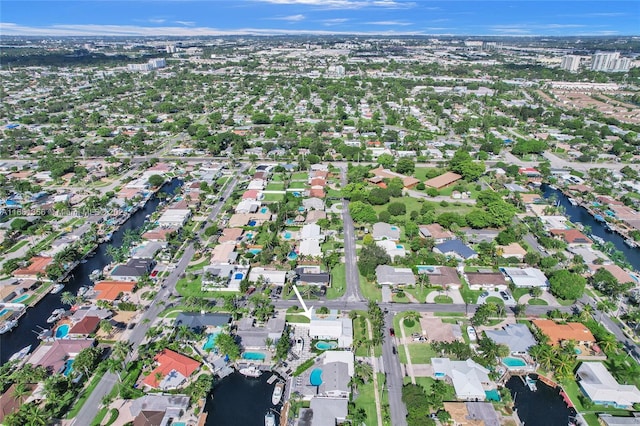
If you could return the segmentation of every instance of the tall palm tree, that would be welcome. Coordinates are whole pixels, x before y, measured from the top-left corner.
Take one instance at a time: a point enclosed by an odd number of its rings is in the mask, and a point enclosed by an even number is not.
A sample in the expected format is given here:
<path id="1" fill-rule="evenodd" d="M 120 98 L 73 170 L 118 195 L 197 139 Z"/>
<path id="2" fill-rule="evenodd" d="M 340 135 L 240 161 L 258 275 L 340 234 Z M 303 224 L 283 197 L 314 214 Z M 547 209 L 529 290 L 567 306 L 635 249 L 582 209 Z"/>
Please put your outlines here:
<path id="1" fill-rule="evenodd" d="M 66 305 L 73 306 L 75 302 L 76 296 L 70 292 L 66 291 L 61 294 L 61 303 L 65 304 Z"/>
<path id="2" fill-rule="evenodd" d="M 24 417 L 28 426 L 46 426 L 49 420 L 49 417 L 46 412 L 37 405 L 32 402 L 21 407 L 20 411 L 24 411 Z"/>

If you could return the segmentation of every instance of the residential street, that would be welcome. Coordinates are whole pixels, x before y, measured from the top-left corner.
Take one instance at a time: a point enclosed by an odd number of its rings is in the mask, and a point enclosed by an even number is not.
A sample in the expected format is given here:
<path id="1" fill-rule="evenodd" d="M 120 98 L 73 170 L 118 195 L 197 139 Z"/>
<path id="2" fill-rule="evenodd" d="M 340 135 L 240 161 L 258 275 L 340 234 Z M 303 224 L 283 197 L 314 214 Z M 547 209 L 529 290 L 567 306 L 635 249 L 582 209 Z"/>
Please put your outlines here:
<path id="1" fill-rule="evenodd" d="M 364 300 L 361 294 L 359 279 L 359 273 L 357 265 L 357 258 L 355 232 L 354 224 L 349 212 L 349 200 L 342 199 L 342 209 L 344 236 L 344 253 L 346 269 L 346 290 L 344 296 L 339 300 L 344 300 L 350 302 L 356 302 Z M 341 168 L 341 182 L 343 187 L 347 184 L 346 167 Z"/>
<path id="2" fill-rule="evenodd" d="M 407 413 L 405 405 L 402 399 L 403 375 L 398 355 L 393 353 L 393 347 L 395 347 L 395 337 L 389 336 L 388 333 L 389 328 L 393 327 L 393 319 L 394 313 L 390 312 L 385 315 L 385 336 L 382 349 L 383 359 L 383 365 L 386 378 L 386 389 L 388 393 L 389 407 L 390 405 L 391 425 L 396 426 L 407 425 L 406 417 Z"/>

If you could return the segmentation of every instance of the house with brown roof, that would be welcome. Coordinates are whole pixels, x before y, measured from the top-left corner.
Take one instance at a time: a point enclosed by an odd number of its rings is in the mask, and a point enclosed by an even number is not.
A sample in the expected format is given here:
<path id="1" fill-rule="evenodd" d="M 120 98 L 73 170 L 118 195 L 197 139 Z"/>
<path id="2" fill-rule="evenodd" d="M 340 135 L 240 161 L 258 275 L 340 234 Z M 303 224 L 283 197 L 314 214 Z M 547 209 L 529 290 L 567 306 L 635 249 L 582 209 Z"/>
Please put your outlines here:
<path id="1" fill-rule="evenodd" d="M 69 336 L 74 338 L 82 336 L 84 337 L 88 336 L 96 331 L 98 327 L 100 322 L 100 318 L 96 316 L 86 316 L 73 326 L 69 331 Z"/>
<path id="2" fill-rule="evenodd" d="M 445 241 L 455 238 L 454 234 L 437 223 L 425 225 L 419 225 L 419 231 L 421 236 L 425 238 L 431 238 L 435 240 L 436 244 L 439 244 Z"/>
<path id="3" fill-rule="evenodd" d="M 24 394 L 18 394 L 16 391 L 16 385 L 14 382 L 0 398 L 0 423 L 1 425 L 5 417 L 17 412 L 30 396 L 33 391 L 37 386 L 33 384 L 27 384 L 25 385 L 27 392 Z"/>
<path id="4" fill-rule="evenodd" d="M 313 188 L 309 190 L 309 197 L 319 198 L 321 199 L 325 197 L 326 195 L 324 189 L 320 188 Z"/>
<path id="5" fill-rule="evenodd" d="M 596 340 L 592 333 L 584 324 L 576 322 L 558 323 L 549 319 L 536 319 L 531 322 L 539 329 L 541 333 L 548 337 L 549 343 L 553 346 L 561 346 L 566 342 L 573 341 L 579 344 L 591 346 L 596 344 Z"/>
<path id="6" fill-rule="evenodd" d="M 176 229 L 164 228 L 158 228 L 146 232 L 142 234 L 141 239 L 149 241 L 166 241 L 172 234 L 176 232 Z"/>
<path id="7" fill-rule="evenodd" d="M 497 252 L 500 253 L 501 257 L 506 258 L 514 257 L 519 260 L 523 260 L 527 252 L 521 245 L 516 242 L 506 245 L 498 245 L 496 248 Z"/>
<path id="8" fill-rule="evenodd" d="M 418 268 L 418 275 L 428 275 L 430 285 L 439 286 L 445 288 L 449 288 L 456 289 L 461 287 L 461 281 L 455 268 L 446 266 L 426 266 L 420 265 Z"/>
<path id="9" fill-rule="evenodd" d="M 29 261 L 29 265 L 23 268 L 16 269 L 12 275 L 18 278 L 32 278 L 36 279 L 39 278 L 46 279 L 47 275 L 46 273 L 46 269 L 49 265 L 53 263 L 53 257 L 33 256 Z"/>
<path id="10" fill-rule="evenodd" d="M 622 268 L 614 264 L 600 265 L 592 264 L 588 265 L 589 271 L 593 273 L 602 268 L 610 272 L 617 281 L 622 284 L 631 282 L 635 284 L 636 280 L 626 271 Z"/>
<path id="11" fill-rule="evenodd" d="M 234 242 L 238 242 L 242 236 L 244 232 L 243 228 L 223 228 L 222 233 L 218 239 L 218 243 Z"/>
<path id="12" fill-rule="evenodd" d="M 114 301 L 120 297 L 124 293 L 131 293 L 135 288 L 137 282 L 121 281 L 101 281 L 96 283 L 94 287 L 94 292 L 96 293 L 95 300 L 101 300 Z"/>
<path id="13" fill-rule="evenodd" d="M 150 374 L 143 379 L 143 384 L 152 388 L 157 388 L 165 390 L 170 389 L 175 389 L 182 385 L 190 376 L 200 368 L 201 363 L 193 359 L 169 349 L 165 349 L 154 357 L 154 361 L 158 364 Z"/>
<path id="14" fill-rule="evenodd" d="M 310 180 L 310 186 L 314 187 L 317 186 L 322 187 L 326 186 L 326 180 L 322 178 L 314 178 Z"/>
<path id="15" fill-rule="evenodd" d="M 471 290 L 506 290 L 508 287 L 508 283 L 504 275 L 498 272 L 466 272 L 465 277 Z"/>
<path id="16" fill-rule="evenodd" d="M 590 246 L 594 242 L 585 235 L 577 229 L 551 229 L 549 232 L 555 237 L 560 239 L 567 243 L 570 247 L 583 246 Z"/>
<path id="17" fill-rule="evenodd" d="M 420 181 L 416 178 L 391 171 L 380 166 L 377 168 L 370 171 L 376 177 L 384 179 L 388 179 L 399 178 L 403 181 L 403 185 L 405 189 L 410 189 L 415 187 Z"/>
<path id="18" fill-rule="evenodd" d="M 462 179 L 462 176 L 456 173 L 450 172 L 446 172 L 443 174 L 428 180 L 424 182 L 426 187 L 434 188 L 438 190 L 443 189 L 452 185 L 459 180 Z"/>

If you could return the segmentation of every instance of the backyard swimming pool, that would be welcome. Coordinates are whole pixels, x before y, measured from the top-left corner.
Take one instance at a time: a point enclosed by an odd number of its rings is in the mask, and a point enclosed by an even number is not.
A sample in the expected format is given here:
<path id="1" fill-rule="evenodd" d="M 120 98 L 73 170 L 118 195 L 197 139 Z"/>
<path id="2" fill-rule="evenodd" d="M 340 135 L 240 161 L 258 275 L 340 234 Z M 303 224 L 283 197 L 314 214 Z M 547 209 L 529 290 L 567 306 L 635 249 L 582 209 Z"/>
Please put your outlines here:
<path id="1" fill-rule="evenodd" d="M 73 365 L 74 359 L 68 359 L 65 364 L 65 369 L 63 373 L 64 375 L 68 377 L 69 375 L 73 370 Z"/>
<path id="2" fill-rule="evenodd" d="M 501 399 L 500 395 L 498 391 L 498 390 L 493 389 L 495 390 L 485 390 L 485 393 L 487 400 L 492 401 L 500 401 Z"/>
<path id="3" fill-rule="evenodd" d="M 249 249 L 249 252 L 255 255 L 259 254 L 262 250 L 263 249 L 257 248 L 251 248 L 253 249 Z"/>
<path id="4" fill-rule="evenodd" d="M 506 357 L 502 359 L 503 364 L 508 367 L 525 367 L 527 364 L 523 359 L 514 357 Z"/>
<path id="5" fill-rule="evenodd" d="M 265 214 L 268 212 L 268 208 L 266 207 L 264 207 L 260 209 L 260 213 Z"/>
<path id="6" fill-rule="evenodd" d="M 320 342 L 316 342 L 315 347 L 320 350 L 328 350 L 337 348 L 338 344 L 334 342 L 318 341 Z"/>
<path id="7" fill-rule="evenodd" d="M 293 251 L 289 253 L 288 258 L 290 260 L 296 260 L 298 258 L 298 254 L 294 251 Z"/>
<path id="8" fill-rule="evenodd" d="M 291 239 L 292 235 L 291 233 L 287 231 L 287 232 L 284 233 L 284 239 L 288 240 Z"/>
<path id="9" fill-rule="evenodd" d="M 321 379 L 322 373 L 322 369 L 318 368 L 316 368 L 311 372 L 310 377 L 310 384 L 314 386 L 320 386 L 322 383 L 322 377 Z"/>
<path id="10" fill-rule="evenodd" d="M 246 360 L 254 360 L 263 361 L 266 357 L 266 355 L 262 353 L 258 352 L 246 352 L 242 354 L 242 358 Z"/>
<path id="11" fill-rule="evenodd" d="M 418 265 L 417 267 L 418 273 L 424 272 L 425 273 L 431 273 L 435 272 L 435 268 L 432 266 Z"/>
<path id="12" fill-rule="evenodd" d="M 203 350 L 210 350 L 214 348 L 215 348 L 215 342 L 216 338 L 219 333 L 212 333 L 210 334 L 209 334 L 206 341 L 203 346 Z"/>
<path id="13" fill-rule="evenodd" d="M 67 336 L 69 332 L 70 326 L 69 324 L 63 324 L 57 328 L 55 334 L 55 338 L 61 339 L 66 337 Z"/>
<path id="14" fill-rule="evenodd" d="M 11 301 L 11 303 L 20 303 L 25 300 L 29 298 L 30 296 L 29 294 L 25 294 Z"/>

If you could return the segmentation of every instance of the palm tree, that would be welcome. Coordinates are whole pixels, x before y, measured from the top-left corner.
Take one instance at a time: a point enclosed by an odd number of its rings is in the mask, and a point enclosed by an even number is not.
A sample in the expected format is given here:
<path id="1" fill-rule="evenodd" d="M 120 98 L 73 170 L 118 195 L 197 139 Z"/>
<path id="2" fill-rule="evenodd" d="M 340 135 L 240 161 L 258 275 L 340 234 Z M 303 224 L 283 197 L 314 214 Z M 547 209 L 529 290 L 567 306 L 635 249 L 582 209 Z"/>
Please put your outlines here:
<path id="1" fill-rule="evenodd" d="M 101 320 L 99 324 L 100 330 L 109 335 L 110 335 L 113 329 L 113 326 L 110 321 L 106 320 Z"/>
<path id="2" fill-rule="evenodd" d="M 75 302 L 76 296 L 71 293 L 72 292 L 66 291 L 61 294 L 61 303 L 62 303 L 66 305 L 73 306 Z"/>
<path id="3" fill-rule="evenodd" d="M 123 364 L 127 357 L 131 351 L 131 343 L 127 341 L 120 340 L 115 343 L 112 347 L 111 352 L 113 359 L 115 359 L 119 362 Z"/>
<path id="4" fill-rule="evenodd" d="M 21 407 L 20 411 L 24 411 L 24 418 L 28 426 L 44 426 L 48 424 L 49 418 L 46 412 L 37 405 L 32 402 Z"/>

